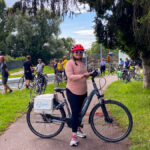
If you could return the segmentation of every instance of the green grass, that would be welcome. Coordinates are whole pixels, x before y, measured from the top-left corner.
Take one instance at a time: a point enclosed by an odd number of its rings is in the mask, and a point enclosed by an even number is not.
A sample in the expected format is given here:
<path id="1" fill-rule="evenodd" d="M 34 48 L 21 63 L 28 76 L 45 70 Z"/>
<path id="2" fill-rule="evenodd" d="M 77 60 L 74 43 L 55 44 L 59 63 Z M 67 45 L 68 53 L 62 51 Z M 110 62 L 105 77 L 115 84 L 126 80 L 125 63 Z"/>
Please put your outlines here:
<path id="1" fill-rule="evenodd" d="M 43 71 L 45 74 L 49 74 L 54 73 L 54 69 L 51 67 L 50 69 L 49 66 L 45 66 Z"/>
<path id="2" fill-rule="evenodd" d="M 9 70 L 9 72 L 10 74 L 21 71 L 22 69 L 23 71 L 23 67 L 21 68 L 17 68 Z"/>
<path id="3" fill-rule="evenodd" d="M 105 92 L 105 96 L 106 98 L 110 98 L 121 102 L 127 106 L 131 113 L 133 117 L 133 128 L 131 133 L 129 136 L 129 138 L 131 141 L 130 149 L 133 150 L 149 150 L 150 148 L 150 104 L 150 89 L 144 89 L 142 86 L 142 81 L 136 82 L 135 81 L 133 82 L 127 83 L 129 84 L 121 83 L 120 81 L 116 81 L 109 86 Z"/>
<path id="4" fill-rule="evenodd" d="M 0 134 L 13 122 L 24 113 L 27 111 L 27 107 L 29 102 L 29 94 L 30 90 L 26 89 L 22 89 L 24 90 L 16 90 L 12 93 L 2 94 L 0 94 Z M 55 85 L 51 84 L 47 86 L 46 93 L 53 93 L 54 86 Z M 60 87 L 65 87 L 65 83 L 61 83 Z"/>

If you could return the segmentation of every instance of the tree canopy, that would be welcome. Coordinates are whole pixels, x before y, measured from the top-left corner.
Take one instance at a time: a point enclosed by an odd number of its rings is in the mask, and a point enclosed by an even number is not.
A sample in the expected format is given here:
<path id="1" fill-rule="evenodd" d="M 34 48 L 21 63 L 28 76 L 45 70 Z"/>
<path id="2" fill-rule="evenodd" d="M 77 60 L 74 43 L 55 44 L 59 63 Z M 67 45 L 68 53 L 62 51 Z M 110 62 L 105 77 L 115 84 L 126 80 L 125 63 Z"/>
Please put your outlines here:
<path id="1" fill-rule="evenodd" d="M 21 12 L 18 8 L 15 13 L 10 13 L 10 11 L 8 17 L 7 15 L 7 20 L 5 24 L 5 30 L 9 33 L 7 37 L 6 36 L 7 51 L 4 52 L 4 54 L 8 54 L 14 57 L 22 56 L 31 55 L 33 63 L 37 64 L 37 60 L 39 57 L 43 59 L 45 63 L 49 63 L 49 60 L 55 58 L 61 58 L 65 55 L 69 56 L 69 51 L 74 43 L 74 40 L 71 38 L 58 38 L 58 34 L 59 35 L 61 31 L 59 26 L 62 20 L 59 16 L 55 16 L 52 14 L 47 10 L 41 11 L 42 10 L 37 11 L 37 13 L 36 17 L 32 16 L 31 16 L 27 13 L 26 12 L 23 16 L 22 11 Z"/>

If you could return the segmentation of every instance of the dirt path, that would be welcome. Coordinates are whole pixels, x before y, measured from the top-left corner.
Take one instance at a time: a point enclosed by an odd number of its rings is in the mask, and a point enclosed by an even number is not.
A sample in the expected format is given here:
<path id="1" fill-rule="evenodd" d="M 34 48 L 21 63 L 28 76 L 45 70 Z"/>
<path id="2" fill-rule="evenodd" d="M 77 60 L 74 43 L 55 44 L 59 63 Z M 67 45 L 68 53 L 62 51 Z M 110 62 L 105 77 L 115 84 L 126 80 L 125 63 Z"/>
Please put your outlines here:
<path id="1" fill-rule="evenodd" d="M 72 130 L 67 127 L 65 127 L 61 133 L 57 136 L 51 139 L 42 139 L 34 135 L 29 129 L 26 122 L 26 115 L 23 115 L 23 116 L 10 126 L 9 128 L 4 134 L 0 136 L 0 150 L 71 150 L 75 149 L 82 150 L 128 150 L 127 140 L 122 141 L 118 143 L 108 143 L 103 141 L 96 136 L 93 132 L 89 124 L 87 122 L 84 126 L 84 130 L 87 135 L 87 139 L 79 139 L 80 143 L 78 147 L 70 147 L 69 144 L 71 136 L 71 131 Z M 107 83 L 105 87 L 105 88 L 114 81 L 118 79 L 117 78 L 116 76 L 111 76 L 107 77 Z M 94 88 L 92 88 L 92 84 L 90 80 L 88 80 L 88 91 L 90 91 Z M 90 110 L 95 104 L 94 101 L 90 106 Z M 97 80 L 96 78 L 97 82 L 98 84 L 98 78 Z"/>

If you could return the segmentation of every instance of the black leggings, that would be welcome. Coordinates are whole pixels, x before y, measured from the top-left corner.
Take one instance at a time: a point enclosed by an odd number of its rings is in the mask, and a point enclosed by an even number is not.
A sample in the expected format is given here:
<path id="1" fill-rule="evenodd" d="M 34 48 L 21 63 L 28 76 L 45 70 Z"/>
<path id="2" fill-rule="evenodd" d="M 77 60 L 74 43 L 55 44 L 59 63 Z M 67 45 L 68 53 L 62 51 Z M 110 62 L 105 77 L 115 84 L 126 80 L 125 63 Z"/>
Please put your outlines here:
<path id="1" fill-rule="evenodd" d="M 77 130 L 81 123 L 79 120 L 81 110 L 82 106 L 82 105 L 84 101 L 87 96 L 87 93 L 83 95 L 76 95 L 72 93 L 68 88 L 66 91 L 67 97 L 71 107 L 72 113 L 71 123 L 72 125 L 72 132 L 77 132 Z"/>

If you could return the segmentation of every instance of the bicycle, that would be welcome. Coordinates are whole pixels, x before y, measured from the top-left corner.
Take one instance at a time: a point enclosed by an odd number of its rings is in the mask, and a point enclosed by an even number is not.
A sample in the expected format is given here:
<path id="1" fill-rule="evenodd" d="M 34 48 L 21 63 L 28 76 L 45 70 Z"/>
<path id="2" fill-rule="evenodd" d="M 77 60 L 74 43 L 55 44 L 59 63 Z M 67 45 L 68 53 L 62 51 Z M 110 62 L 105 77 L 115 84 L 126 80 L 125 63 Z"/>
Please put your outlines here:
<path id="1" fill-rule="evenodd" d="M 91 74 L 91 78 L 94 89 L 84 101 L 81 112 L 80 117 L 80 122 L 81 122 L 86 113 L 94 95 L 96 95 L 98 100 L 98 104 L 95 105 L 90 113 L 89 120 L 89 122 L 94 133 L 100 138 L 105 141 L 110 142 L 117 142 L 122 140 L 126 138 L 130 133 L 132 129 L 133 122 L 131 113 L 130 112 L 126 106 L 121 103 L 117 101 L 111 100 L 104 100 L 104 95 L 100 94 L 94 79 L 98 74 L 98 73 L 99 72 L 95 71 Z M 54 90 L 62 95 L 64 101 L 60 101 L 58 98 L 54 98 L 54 104 L 53 113 L 51 114 L 38 113 L 34 113 L 33 104 L 34 106 L 34 101 L 31 101 L 28 106 L 27 116 L 26 117 L 28 126 L 33 133 L 38 136 L 42 138 L 51 138 L 58 135 L 62 130 L 64 128 L 65 122 L 70 128 L 71 126 L 71 112 L 68 105 L 64 92 L 67 89 L 63 88 L 55 88 Z M 67 111 L 67 117 L 66 115 L 65 109 Z M 63 107 L 66 106 L 66 109 Z"/>
<path id="2" fill-rule="evenodd" d="M 57 72 L 55 75 L 54 84 L 55 86 L 59 86 L 61 82 L 65 81 L 66 79 L 65 74 L 64 76 L 64 72 L 58 71 Z"/>
<path id="3" fill-rule="evenodd" d="M 19 80 L 18 85 L 18 89 L 23 89 L 21 88 L 25 87 L 25 82 L 26 78 L 25 80 L 25 74 L 23 74 L 23 75 Z M 32 87 L 33 85 L 33 83 L 36 78 L 35 74 L 34 73 L 33 71 L 32 74 L 33 80 L 30 80 L 30 82 L 29 86 Z"/>
<path id="4" fill-rule="evenodd" d="M 129 70 L 130 79 L 131 78 L 132 78 L 137 81 L 144 79 L 141 77 L 143 76 L 141 76 L 135 72 L 135 67 L 133 67 L 131 66 Z"/>
<path id="5" fill-rule="evenodd" d="M 122 72 L 122 74 L 120 78 L 122 80 L 126 83 L 130 82 L 131 80 L 130 73 L 129 75 L 129 70 L 125 68 L 124 68 Z"/>
<path id="6" fill-rule="evenodd" d="M 37 76 L 36 79 L 33 84 L 33 86 L 30 91 L 30 98 L 32 98 L 36 96 L 37 95 L 44 94 L 46 89 L 48 80 L 48 76 L 45 74 L 41 73 L 38 78 Z"/>
<path id="7" fill-rule="evenodd" d="M 108 74 L 106 75 L 112 75 L 116 74 L 116 70 L 117 70 L 115 66 L 112 64 L 111 64 L 109 69 L 108 67 Z"/>

